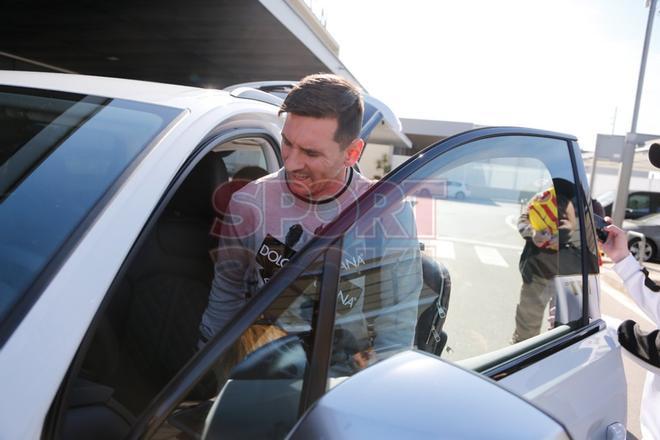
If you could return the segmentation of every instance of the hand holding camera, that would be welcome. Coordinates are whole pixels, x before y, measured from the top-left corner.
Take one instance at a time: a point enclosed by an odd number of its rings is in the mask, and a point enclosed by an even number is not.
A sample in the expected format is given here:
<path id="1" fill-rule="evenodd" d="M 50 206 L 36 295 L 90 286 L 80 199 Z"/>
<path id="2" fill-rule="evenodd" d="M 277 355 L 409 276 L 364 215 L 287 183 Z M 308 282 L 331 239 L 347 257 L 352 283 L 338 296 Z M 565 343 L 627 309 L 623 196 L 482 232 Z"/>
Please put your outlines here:
<path id="1" fill-rule="evenodd" d="M 605 219 L 598 215 L 594 214 L 594 219 L 596 231 L 596 234 L 599 240 L 604 243 L 608 240 L 608 231 L 604 229 L 611 223 L 611 220 L 608 216 L 609 221 L 608 223 Z"/>
<path id="2" fill-rule="evenodd" d="M 626 232 L 611 223 L 612 219 L 608 217 L 603 218 L 594 214 L 595 220 L 597 238 L 602 242 L 602 249 L 611 260 L 615 263 L 617 263 L 629 255 Z"/>

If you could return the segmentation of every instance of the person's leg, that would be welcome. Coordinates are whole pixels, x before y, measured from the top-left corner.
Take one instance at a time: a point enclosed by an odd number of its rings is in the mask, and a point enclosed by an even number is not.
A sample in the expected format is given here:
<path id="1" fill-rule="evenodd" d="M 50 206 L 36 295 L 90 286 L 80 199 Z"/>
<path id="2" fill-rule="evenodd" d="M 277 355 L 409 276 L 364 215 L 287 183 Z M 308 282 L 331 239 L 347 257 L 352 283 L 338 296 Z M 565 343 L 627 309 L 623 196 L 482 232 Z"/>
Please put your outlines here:
<path id="1" fill-rule="evenodd" d="M 543 318 L 544 309 L 548 303 L 552 293 L 551 284 L 547 279 L 533 275 L 531 282 L 522 284 L 519 303 L 516 308 L 516 328 L 512 340 L 514 343 L 519 342 L 539 334 Z"/>

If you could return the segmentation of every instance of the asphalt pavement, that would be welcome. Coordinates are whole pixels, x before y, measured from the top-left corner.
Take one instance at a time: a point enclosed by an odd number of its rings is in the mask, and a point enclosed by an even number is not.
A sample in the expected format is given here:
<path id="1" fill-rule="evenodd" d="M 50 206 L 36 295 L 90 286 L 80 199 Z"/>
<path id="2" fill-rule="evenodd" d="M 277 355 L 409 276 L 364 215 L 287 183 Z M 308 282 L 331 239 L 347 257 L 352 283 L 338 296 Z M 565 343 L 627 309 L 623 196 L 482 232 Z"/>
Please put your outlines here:
<path id="1" fill-rule="evenodd" d="M 657 327 L 637 306 L 627 293 L 620 279 L 612 269 L 612 263 L 606 259 L 601 269 L 601 314 L 612 318 L 617 321 L 629 319 L 635 320 L 644 330 L 652 330 Z M 623 359 L 628 387 L 628 417 L 627 426 L 629 433 L 628 438 L 641 438 L 639 419 L 641 397 L 646 374 L 644 369 L 624 356 Z M 645 266 L 649 271 L 650 277 L 660 283 L 660 264 L 646 262 Z"/>

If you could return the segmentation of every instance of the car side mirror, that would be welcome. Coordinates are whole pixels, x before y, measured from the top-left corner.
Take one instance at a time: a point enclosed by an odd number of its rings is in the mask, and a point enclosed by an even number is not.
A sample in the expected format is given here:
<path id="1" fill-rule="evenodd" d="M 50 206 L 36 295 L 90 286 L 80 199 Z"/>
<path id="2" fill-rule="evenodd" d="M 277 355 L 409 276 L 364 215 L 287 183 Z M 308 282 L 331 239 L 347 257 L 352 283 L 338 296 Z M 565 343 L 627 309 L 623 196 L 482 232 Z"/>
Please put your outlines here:
<path id="1" fill-rule="evenodd" d="M 408 351 L 385 360 L 353 376 L 318 400 L 290 432 L 288 439 L 322 438 L 327 439 L 396 438 L 449 438 L 570 439 L 568 433 L 561 424 L 525 400 L 484 377 L 420 352 Z"/>

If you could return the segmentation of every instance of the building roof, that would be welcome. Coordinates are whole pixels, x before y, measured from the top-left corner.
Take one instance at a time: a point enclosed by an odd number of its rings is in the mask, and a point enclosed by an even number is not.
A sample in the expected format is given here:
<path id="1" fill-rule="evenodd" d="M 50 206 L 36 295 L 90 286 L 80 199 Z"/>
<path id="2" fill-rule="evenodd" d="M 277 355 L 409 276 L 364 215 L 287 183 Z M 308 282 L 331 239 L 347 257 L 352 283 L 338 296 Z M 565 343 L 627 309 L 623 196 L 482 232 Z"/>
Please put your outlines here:
<path id="1" fill-rule="evenodd" d="M 295 1 L 249 0 L 233 1 L 211 0 L 170 0 L 94 2 L 79 0 L 55 3 L 27 0 L 4 4 L 0 20 L 0 68 L 23 70 L 51 70 L 206 87 L 221 88 L 235 83 L 270 79 L 298 79 L 307 74 L 321 71 L 332 72 L 354 79 L 333 53 L 332 40 L 318 38 L 320 30 L 307 23 L 295 9 Z M 308 35 L 315 41 L 301 41 L 299 35 Z"/>
<path id="2" fill-rule="evenodd" d="M 459 133 L 480 127 L 473 123 L 421 119 L 401 118 L 402 130 L 405 134 L 412 142 L 415 152 L 440 140 Z"/>

